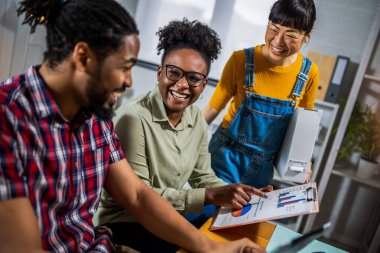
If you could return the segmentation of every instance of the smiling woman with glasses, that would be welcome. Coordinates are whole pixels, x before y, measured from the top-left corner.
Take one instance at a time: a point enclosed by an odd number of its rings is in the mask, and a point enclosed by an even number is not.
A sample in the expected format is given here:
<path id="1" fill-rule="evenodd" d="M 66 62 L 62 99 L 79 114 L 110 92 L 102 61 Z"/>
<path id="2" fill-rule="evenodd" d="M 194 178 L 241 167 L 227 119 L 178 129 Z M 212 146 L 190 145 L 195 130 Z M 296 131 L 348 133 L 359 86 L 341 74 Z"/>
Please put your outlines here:
<path id="1" fill-rule="evenodd" d="M 173 21 L 158 31 L 159 40 L 158 51 L 163 51 L 161 66 L 157 68 L 157 85 L 145 95 L 136 98 L 128 105 L 128 113 L 122 116 L 115 128 L 128 160 L 138 176 L 150 187 L 171 203 L 173 207 L 195 225 L 200 225 L 207 217 L 200 215 L 204 205 L 210 204 L 228 206 L 240 209 L 250 200 L 251 193 L 263 196 L 263 192 L 252 187 L 239 184 L 228 185 L 216 176 L 210 166 L 210 157 L 208 149 L 207 125 L 199 108 L 193 105 L 204 90 L 207 83 L 207 76 L 210 70 L 211 61 L 216 59 L 221 47 L 219 38 L 215 32 L 207 26 L 197 21 L 190 21 L 184 19 L 180 21 Z M 176 247 L 159 239 L 146 230 L 129 214 L 104 192 L 100 207 L 100 224 L 106 224 L 113 232 L 113 236 L 116 242 L 123 245 L 128 245 L 142 252 L 176 252 Z M 187 181 L 192 189 L 183 189 Z M 125 231 L 135 231 L 126 235 Z"/>

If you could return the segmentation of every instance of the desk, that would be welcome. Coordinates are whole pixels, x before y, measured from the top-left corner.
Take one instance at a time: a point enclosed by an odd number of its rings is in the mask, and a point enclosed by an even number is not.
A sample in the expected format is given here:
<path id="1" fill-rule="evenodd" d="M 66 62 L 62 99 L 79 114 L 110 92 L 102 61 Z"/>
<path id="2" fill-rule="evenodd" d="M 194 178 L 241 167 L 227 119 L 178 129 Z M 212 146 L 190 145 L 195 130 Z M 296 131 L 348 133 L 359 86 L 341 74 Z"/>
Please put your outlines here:
<path id="1" fill-rule="evenodd" d="M 237 227 L 211 231 L 209 229 L 213 221 L 214 217 L 211 217 L 200 229 L 206 236 L 213 240 L 221 242 L 226 242 L 239 239 L 246 237 L 266 249 L 268 253 L 275 249 L 278 246 L 290 240 L 300 236 L 300 234 L 279 225 L 268 222 L 255 223 Z M 301 250 L 300 253 L 320 252 L 327 253 L 344 253 L 345 251 L 336 248 L 324 243 L 314 240 L 314 241 Z M 181 249 L 176 253 L 185 253 L 188 251 Z"/>

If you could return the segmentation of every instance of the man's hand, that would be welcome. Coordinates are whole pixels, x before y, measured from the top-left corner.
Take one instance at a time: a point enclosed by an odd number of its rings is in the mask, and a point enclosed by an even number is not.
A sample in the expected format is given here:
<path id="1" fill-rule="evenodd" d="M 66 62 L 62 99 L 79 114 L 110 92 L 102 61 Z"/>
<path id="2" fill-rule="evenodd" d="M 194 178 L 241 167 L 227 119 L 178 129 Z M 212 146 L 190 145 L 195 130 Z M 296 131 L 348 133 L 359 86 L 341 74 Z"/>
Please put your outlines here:
<path id="1" fill-rule="evenodd" d="M 246 205 L 247 205 L 250 200 L 253 194 L 266 198 L 265 192 L 273 191 L 273 186 L 269 186 L 259 189 L 247 185 L 234 183 L 224 186 L 212 188 L 206 188 L 205 204 L 214 204 L 220 206 L 231 207 L 235 209 L 242 209 Z"/>
<path id="2" fill-rule="evenodd" d="M 208 253 L 222 253 L 226 252 L 231 253 L 265 253 L 266 251 L 250 240 L 246 238 L 245 238 L 234 241 L 233 241 L 226 243 L 216 243 L 212 250 L 207 250 Z"/>
<path id="3" fill-rule="evenodd" d="M 228 243 L 218 243 L 213 241 L 187 221 L 166 201 L 156 192 L 143 183 L 134 172 L 128 163 L 126 158 L 110 165 L 107 174 L 105 186 L 108 193 L 126 209 L 132 213 L 140 223 L 157 236 L 169 242 L 177 245 L 191 252 L 208 253 L 224 253 L 231 252 L 236 253 L 263 252 L 258 245 L 247 239 L 240 240 Z M 237 192 L 242 192 L 247 195 L 264 193 L 252 187 L 236 184 Z M 150 210 L 149 214 L 140 210 Z"/>

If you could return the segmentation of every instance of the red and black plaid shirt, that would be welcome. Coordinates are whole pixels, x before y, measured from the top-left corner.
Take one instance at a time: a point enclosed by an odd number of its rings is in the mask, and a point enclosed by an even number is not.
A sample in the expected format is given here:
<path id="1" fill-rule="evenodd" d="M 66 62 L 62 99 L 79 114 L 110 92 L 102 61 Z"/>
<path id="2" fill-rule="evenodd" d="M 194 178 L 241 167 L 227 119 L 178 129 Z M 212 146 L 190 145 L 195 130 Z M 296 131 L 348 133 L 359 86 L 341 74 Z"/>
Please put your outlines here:
<path id="1" fill-rule="evenodd" d="M 95 234 L 92 219 L 97 208 L 102 187 L 105 180 L 108 165 L 124 158 L 118 139 L 113 130 L 113 125 L 111 121 L 105 121 L 82 112 L 71 123 L 64 119 L 46 86 L 34 67 L 31 67 L 26 73 L 7 80 L 0 85 L 0 199 L 5 200 L 20 197 L 28 197 L 34 209 L 40 229 L 43 248 L 56 252 L 85 252 L 93 250 L 97 252 L 110 252 L 110 245 L 107 236 Z"/>

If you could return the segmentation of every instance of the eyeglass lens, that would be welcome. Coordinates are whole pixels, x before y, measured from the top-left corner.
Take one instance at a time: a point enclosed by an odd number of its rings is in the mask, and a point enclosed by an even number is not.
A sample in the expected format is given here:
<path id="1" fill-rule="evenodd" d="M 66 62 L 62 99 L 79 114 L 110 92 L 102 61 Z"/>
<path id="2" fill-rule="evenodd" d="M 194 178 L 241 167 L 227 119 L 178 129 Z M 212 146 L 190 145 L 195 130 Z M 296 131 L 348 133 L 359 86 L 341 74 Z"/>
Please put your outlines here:
<path id="1" fill-rule="evenodd" d="M 168 79 L 172 81 L 176 81 L 180 80 L 183 76 L 185 76 L 188 83 L 192 86 L 198 86 L 202 84 L 202 82 L 206 77 L 204 74 L 196 72 L 187 72 L 180 68 L 176 66 L 172 65 L 165 65 L 166 69 L 166 75 Z"/>

